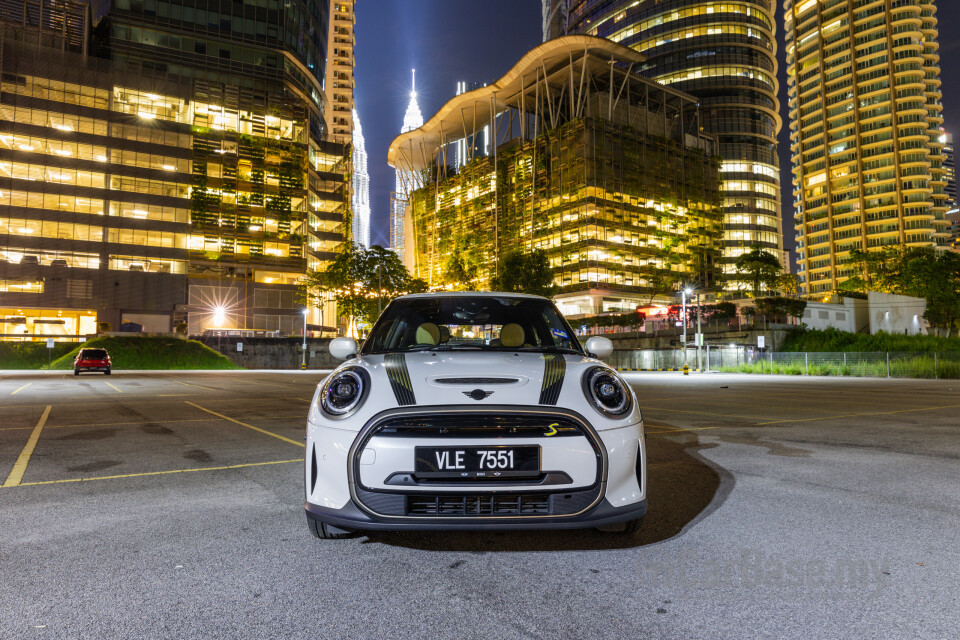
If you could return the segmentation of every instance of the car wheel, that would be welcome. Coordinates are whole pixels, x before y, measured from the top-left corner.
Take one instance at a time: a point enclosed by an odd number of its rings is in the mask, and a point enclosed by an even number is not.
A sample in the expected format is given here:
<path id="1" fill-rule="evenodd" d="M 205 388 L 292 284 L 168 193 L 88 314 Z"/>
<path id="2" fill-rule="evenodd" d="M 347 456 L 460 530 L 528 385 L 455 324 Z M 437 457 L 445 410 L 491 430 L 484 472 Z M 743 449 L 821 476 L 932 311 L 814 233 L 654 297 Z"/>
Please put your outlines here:
<path id="1" fill-rule="evenodd" d="M 79 369 L 74 368 L 74 375 L 77 376 L 80 374 Z"/>
<path id="2" fill-rule="evenodd" d="M 599 531 L 607 533 L 612 533 L 622 535 L 633 535 L 638 531 L 643 521 L 643 518 L 638 518 L 621 524 L 609 525 L 595 528 Z"/>
<path id="3" fill-rule="evenodd" d="M 111 375 L 111 371 L 109 368 L 105 371 L 105 375 Z"/>
<path id="4" fill-rule="evenodd" d="M 312 534 L 316 537 L 322 539 L 337 539 L 346 538 L 351 536 L 355 533 L 352 531 L 341 529 L 320 521 L 308 517 L 308 526 Z"/>

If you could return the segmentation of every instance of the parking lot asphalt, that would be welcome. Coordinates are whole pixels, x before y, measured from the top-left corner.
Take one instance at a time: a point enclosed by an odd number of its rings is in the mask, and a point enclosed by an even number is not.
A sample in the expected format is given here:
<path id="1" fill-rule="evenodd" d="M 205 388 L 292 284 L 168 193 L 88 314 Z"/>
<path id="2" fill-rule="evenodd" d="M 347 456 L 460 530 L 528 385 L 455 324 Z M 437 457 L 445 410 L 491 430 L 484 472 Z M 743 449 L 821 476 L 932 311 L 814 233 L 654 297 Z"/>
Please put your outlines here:
<path id="1" fill-rule="evenodd" d="M 544 532 L 380 533 L 324 542 L 309 535 L 303 513 L 302 449 L 305 415 L 320 372 L 116 372 L 110 377 L 0 371 L 0 638 L 494 638 L 957 638 L 960 626 L 960 382 L 666 373 L 624 373 L 637 392 L 647 427 L 649 514 L 635 537 L 587 531 Z"/>

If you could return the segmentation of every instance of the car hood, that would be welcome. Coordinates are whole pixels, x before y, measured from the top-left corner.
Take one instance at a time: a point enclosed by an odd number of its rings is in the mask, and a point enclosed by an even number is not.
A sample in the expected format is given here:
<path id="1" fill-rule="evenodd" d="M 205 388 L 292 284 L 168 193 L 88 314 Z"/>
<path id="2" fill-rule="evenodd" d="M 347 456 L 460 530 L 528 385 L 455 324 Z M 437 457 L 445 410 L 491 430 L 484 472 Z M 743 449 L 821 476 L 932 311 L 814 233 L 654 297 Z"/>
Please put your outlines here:
<path id="1" fill-rule="evenodd" d="M 575 411 L 600 429 L 624 426 L 638 422 L 641 418 L 635 401 L 633 411 L 618 419 L 611 419 L 595 409 L 585 394 L 582 380 L 586 371 L 598 366 L 608 368 L 603 362 L 586 356 L 521 352 L 424 351 L 420 352 L 362 356 L 345 362 L 331 376 L 345 368 L 361 368 L 370 376 L 370 388 L 366 400 L 354 414 L 345 419 L 333 419 L 320 412 L 316 400 L 323 383 L 318 386 L 310 416 L 311 422 L 346 428 L 359 428 L 374 416 L 384 411 L 446 406 L 500 412 L 515 406 L 527 409 L 562 409 Z"/>

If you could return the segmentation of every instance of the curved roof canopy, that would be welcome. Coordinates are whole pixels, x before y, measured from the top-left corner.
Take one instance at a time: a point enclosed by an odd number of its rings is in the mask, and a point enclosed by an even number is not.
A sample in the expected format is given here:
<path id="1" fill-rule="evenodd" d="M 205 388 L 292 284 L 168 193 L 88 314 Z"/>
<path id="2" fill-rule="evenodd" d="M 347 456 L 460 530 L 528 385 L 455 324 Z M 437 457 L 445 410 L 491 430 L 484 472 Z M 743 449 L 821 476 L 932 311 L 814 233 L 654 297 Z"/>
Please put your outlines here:
<path id="1" fill-rule="evenodd" d="M 525 94 L 528 101 L 526 111 L 532 111 L 534 101 L 530 93 L 538 81 L 545 79 L 555 98 L 560 95 L 561 87 L 582 84 L 581 76 L 573 78 L 572 63 L 575 58 L 582 65 L 576 74 L 611 74 L 610 65 L 629 68 L 646 60 L 646 56 L 628 47 L 604 38 L 581 35 L 571 35 L 547 41 L 530 50 L 504 75 L 492 84 L 456 96 L 443 105 L 422 127 L 399 135 L 392 141 L 388 154 L 388 165 L 397 167 L 402 158 L 403 169 L 424 169 L 439 147 L 452 141 L 470 136 L 479 131 L 497 115 L 509 107 L 521 108 L 521 94 Z"/>

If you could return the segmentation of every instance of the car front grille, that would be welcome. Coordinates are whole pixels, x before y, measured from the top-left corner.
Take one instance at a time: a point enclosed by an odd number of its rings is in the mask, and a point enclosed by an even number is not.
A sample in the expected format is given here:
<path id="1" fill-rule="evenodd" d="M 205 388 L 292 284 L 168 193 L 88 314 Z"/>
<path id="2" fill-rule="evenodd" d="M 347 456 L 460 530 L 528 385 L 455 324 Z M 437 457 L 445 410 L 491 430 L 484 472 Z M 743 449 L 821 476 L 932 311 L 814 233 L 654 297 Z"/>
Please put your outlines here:
<path id="1" fill-rule="evenodd" d="M 522 515 L 544 515 L 550 513 L 550 500 L 548 495 L 537 494 L 529 495 L 459 495 L 442 494 L 438 495 L 407 495 L 406 515 L 417 516 L 499 516 Z"/>

